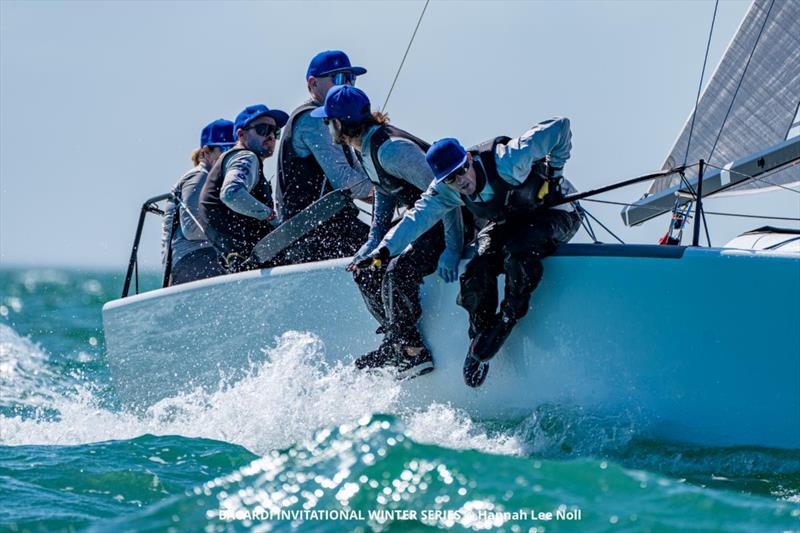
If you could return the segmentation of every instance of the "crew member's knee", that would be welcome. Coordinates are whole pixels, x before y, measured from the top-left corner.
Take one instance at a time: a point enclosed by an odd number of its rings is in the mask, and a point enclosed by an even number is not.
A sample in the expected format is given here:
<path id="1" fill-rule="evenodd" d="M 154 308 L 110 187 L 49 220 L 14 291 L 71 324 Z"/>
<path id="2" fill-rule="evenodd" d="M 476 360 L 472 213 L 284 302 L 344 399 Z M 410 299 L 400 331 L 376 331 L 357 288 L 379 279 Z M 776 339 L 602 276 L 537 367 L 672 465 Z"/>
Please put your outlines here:
<path id="1" fill-rule="evenodd" d="M 361 288 L 367 289 L 372 288 L 379 289 L 381 285 L 383 276 L 383 272 L 379 270 L 359 269 L 353 272 L 353 278 L 356 284 Z"/>
<path id="2" fill-rule="evenodd" d="M 384 277 L 384 284 L 396 286 L 403 286 L 411 284 L 421 284 L 423 276 L 419 265 L 415 263 L 411 257 L 405 254 L 401 254 L 390 261 L 386 269 Z"/>
<path id="3" fill-rule="evenodd" d="M 537 286 L 543 275 L 543 268 L 541 256 L 535 252 L 528 252 L 524 253 L 509 253 L 504 256 L 504 268 L 507 275 L 507 279 L 506 283 L 510 285 L 510 289 L 515 292 L 521 292 L 531 291 Z"/>
<path id="4" fill-rule="evenodd" d="M 531 253 L 526 254 L 509 254 L 505 256 L 504 266 L 506 270 L 506 297 L 503 303 L 503 313 L 513 320 L 519 320 L 527 314 L 531 295 L 538 285 L 543 275 L 542 261 L 538 255 Z"/>
<path id="5" fill-rule="evenodd" d="M 465 267 L 464 271 L 460 278 L 462 281 L 482 277 L 490 277 L 492 270 L 492 259 L 488 256 L 477 255 L 470 260 Z"/>
<path id="6" fill-rule="evenodd" d="M 462 273 L 459 279 L 460 283 L 460 291 L 457 302 L 461 306 L 468 310 L 476 310 L 481 304 L 484 296 L 490 288 L 490 284 L 496 284 L 496 280 L 491 272 L 489 261 L 480 256 L 476 256 L 466 265 L 464 273 Z"/>

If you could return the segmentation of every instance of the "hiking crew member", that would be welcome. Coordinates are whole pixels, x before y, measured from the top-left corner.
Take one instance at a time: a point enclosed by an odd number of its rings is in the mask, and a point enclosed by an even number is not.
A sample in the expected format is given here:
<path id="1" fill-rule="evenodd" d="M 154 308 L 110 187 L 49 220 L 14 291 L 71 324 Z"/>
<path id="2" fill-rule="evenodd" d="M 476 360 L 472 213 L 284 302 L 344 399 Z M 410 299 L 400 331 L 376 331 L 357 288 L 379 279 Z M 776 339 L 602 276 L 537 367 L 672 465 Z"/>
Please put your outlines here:
<path id="1" fill-rule="evenodd" d="M 200 138 L 200 147 L 194 150 L 191 157 L 195 167 L 179 178 L 171 192 L 173 196 L 167 202 L 162 227 L 162 256 L 165 266 L 169 256 L 171 263 L 170 284 L 174 285 L 224 274 L 224 270 L 218 252 L 208 240 L 202 228 L 198 227 L 195 221 L 199 216 L 200 193 L 210 170 L 222 153 L 234 145 L 233 122 L 221 118 L 203 127 Z M 171 247 L 167 247 L 171 238 Z"/>
<path id="2" fill-rule="evenodd" d="M 223 255 L 229 268 L 233 270 L 249 256 L 255 244 L 277 225 L 276 214 L 274 210 L 271 187 L 264 175 L 262 159 L 269 157 L 273 154 L 276 140 L 289 117 L 284 111 L 270 110 L 264 105 L 258 104 L 246 107 L 236 118 L 234 128 L 237 141 L 234 147 L 219 158 L 211 170 L 201 192 L 200 217 L 211 242 Z"/>
<path id="3" fill-rule="evenodd" d="M 323 107 L 311 112 L 312 117 L 325 117 L 334 142 L 347 144 L 359 152 L 364 168 L 375 188 L 374 212 L 369 236 L 348 268 L 352 272 L 369 311 L 380 324 L 385 338 L 378 349 L 358 358 L 355 363 L 358 368 L 396 366 L 396 374 L 399 379 L 417 376 L 434 370 L 431 352 L 425 347 L 417 324 L 421 315 L 419 289 L 424 277 L 436 271 L 448 282 L 456 281 L 463 243 L 463 225 L 460 210 L 455 209 L 444 215 L 444 223 L 438 222 L 419 234 L 410 247 L 397 249 L 374 270 L 356 268 L 357 263 L 372 252 L 390 229 L 395 207 L 410 209 L 434 180 L 434 175 L 424 157 L 429 144 L 400 129 L 388 125 L 388 117 L 378 112 L 371 114 L 369 98 L 362 90 L 343 84 L 332 89 L 328 94 Z"/>
<path id="4" fill-rule="evenodd" d="M 464 380 L 471 387 L 481 386 L 488 372 L 488 362 L 498 351 L 516 323 L 527 313 L 531 294 L 543 275 L 542 259 L 553 252 L 558 244 L 569 241 L 579 228 L 580 219 L 575 206 L 568 204 L 550 207 L 565 195 L 575 192 L 574 188 L 561 174 L 571 150 L 571 133 L 568 118 L 559 118 L 537 124 L 518 138 L 497 137 L 466 151 L 457 140 L 449 138 L 438 141 L 428 150 L 426 158 L 435 175 L 435 182 L 362 264 L 379 262 L 384 256 L 396 254 L 452 210 L 465 205 L 477 218 L 490 221 L 477 235 L 477 254 L 468 264 L 460 279 L 461 287 L 458 303 L 469 312 L 471 344 L 464 365 Z M 505 296 L 497 313 L 498 301 L 497 276 L 505 272 Z"/>
<path id="5" fill-rule="evenodd" d="M 325 51 L 316 55 L 311 61 L 307 70 L 306 78 L 310 99 L 293 111 L 284 130 L 278 153 L 276 189 L 276 207 L 280 221 L 288 220 L 327 193 L 337 189 L 344 189 L 353 198 L 366 198 L 371 194 L 372 186 L 349 146 L 334 145 L 327 128 L 321 119 L 310 115 L 310 111 L 322 105 L 328 92 L 334 85 L 347 84 L 354 85 L 357 76 L 367 73 L 365 68 L 352 66 L 347 55 L 340 51 Z M 282 254 L 277 262 L 297 263 L 352 256 L 366 238 L 368 227 L 358 220 L 358 210 L 354 205 L 350 205 L 299 241 Z"/>

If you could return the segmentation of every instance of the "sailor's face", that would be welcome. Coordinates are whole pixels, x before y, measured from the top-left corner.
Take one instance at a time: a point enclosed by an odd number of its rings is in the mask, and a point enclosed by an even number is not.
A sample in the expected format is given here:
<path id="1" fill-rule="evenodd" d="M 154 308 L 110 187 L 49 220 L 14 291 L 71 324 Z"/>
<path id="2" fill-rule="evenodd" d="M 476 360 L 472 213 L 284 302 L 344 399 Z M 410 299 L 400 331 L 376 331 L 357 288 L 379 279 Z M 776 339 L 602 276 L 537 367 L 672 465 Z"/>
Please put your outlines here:
<path id="1" fill-rule="evenodd" d="M 213 166 L 218 159 L 225 151 L 222 147 L 218 146 L 207 146 L 206 149 L 207 150 L 204 155 L 208 165 Z"/>
<path id="2" fill-rule="evenodd" d="M 477 178 L 475 169 L 472 160 L 471 154 L 468 154 L 468 158 L 467 162 L 468 168 L 465 173 L 455 175 L 452 180 L 445 180 L 446 185 L 460 194 L 470 195 L 474 194 L 476 190 Z"/>
<path id="3" fill-rule="evenodd" d="M 274 152 L 276 141 L 274 130 L 276 126 L 276 121 L 271 117 L 263 116 L 252 121 L 246 128 L 239 130 L 243 132 L 242 141 L 243 145 L 248 149 L 256 153 L 262 158 L 267 158 L 272 156 Z M 264 124 L 271 127 L 269 133 L 265 136 L 259 134 L 257 130 L 260 124 Z"/>
<path id="4" fill-rule="evenodd" d="M 334 86 L 348 84 L 346 85 L 354 86 L 356 77 L 351 71 L 340 71 L 316 78 L 315 79 L 315 91 L 320 97 L 323 102 L 328 93 Z"/>

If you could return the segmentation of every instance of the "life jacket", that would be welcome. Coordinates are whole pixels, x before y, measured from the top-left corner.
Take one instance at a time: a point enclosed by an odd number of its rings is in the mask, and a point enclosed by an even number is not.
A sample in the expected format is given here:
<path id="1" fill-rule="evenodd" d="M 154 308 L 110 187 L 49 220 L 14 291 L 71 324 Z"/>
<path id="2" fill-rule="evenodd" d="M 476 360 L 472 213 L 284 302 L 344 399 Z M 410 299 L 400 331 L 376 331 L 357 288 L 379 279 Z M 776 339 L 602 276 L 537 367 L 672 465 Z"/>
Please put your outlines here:
<path id="1" fill-rule="evenodd" d="M 393 137 L 397 137 L 413 141 L 424 153 L 430 148 L 430 144 L 419 138 L 399 128 L 389 125 L 382 125 L 372 135 L 370 141 L 370 157 L 378 177 L 376 182 L 372 176 L 369 177 L 377 189 L 386 194 L 396 198 L 401 206 L 410 209 L 420 197 L 423 191 L 405 180 L 395 176 L 386 171 L 379 161 L 378 153 L 382 145 Z"/>
<path id="2" fill-rule="evenodd" d="M 548 168 L 544 159 L 534 163 L 529 174 L 521 185 L 512 185 L 500 176 L 496 168 L 495 151 L 497 146 L 507 144 L 511 139 L 506 136 L 500 136 L 472 147 L 468 151 L 474 158 L 479 157 L 480 164 L 473 164 L 478 176 L 479 184 L 484 178 L 494 192 L 494 197 L 488 202 L 476 201 L 478 190 L 471 196 L 462 194 L 461 199 L 476 218 L 489 220 L 494 222 L 531 219 L 536 210 L 545 206 L 545 198 L 541 197 L 542 192 L 552 189 L 547 196 L 547 201 L 556 201 L 561 191 L 556 182 L 550 185 L 554 180 L 547 177 Z M 545 183 L 549 186 L 544 189 Z"/>
<path id="3" fill-rule="evenodd" d="M 194 169 L 186 173 L 180 180 L 175 192 L 176 196 L 181 200 L 175 217 L 179 219 L 183 235 L 187 240 L 196 241 L 207 241 L 205 234 L 196 224 L 192 217 L 198 217 L 200 195 L 208 173 L 204 168 L 200 169 Z M 192 216 L 184 215 L 185 210 L 190 212 Z"/>
<path id="4" fill-rule="evenodd" d="M 232 155 L 242 151 L 250 151 L 243 148 L 234 148 L 223 154 L 211 169 L 201 192 L 200 205 L 200 218 L 206 228 L 207 235 L 211 243 L 223 254 L 237 253 L 241 256 L 247 257 L 256 243 L 270 231 L 271 226 L 255 218 L 235 212 L 221 201 L 220 194 L 228 163 Z M 257 156 L 259 179 L 250 194 L 259 201 L 270 207 L 273 205 L 271 186 L 263 173 L 263 161 Z"/>
<path id="5" fill-rule="evenodd" d="M 275 195 L 277 215 L 281 221 L 286 221 L 333 189 L 313 154 L 306 157 L 299 156 L 293 146 L 293 127 L 296 120 L 302 115 L 318 107 L 315 103 L 307 103 L 300 106 L 293 111 L 282 131 L 282 135 L 278 153 L 277 175 Z M 353 166 L 353 155 L 349 146 L 342 146 L 343 152 L 349 164 Z M 353 217 L 357 217 L 358 211 L 354 206 L 348 209 Z"/>

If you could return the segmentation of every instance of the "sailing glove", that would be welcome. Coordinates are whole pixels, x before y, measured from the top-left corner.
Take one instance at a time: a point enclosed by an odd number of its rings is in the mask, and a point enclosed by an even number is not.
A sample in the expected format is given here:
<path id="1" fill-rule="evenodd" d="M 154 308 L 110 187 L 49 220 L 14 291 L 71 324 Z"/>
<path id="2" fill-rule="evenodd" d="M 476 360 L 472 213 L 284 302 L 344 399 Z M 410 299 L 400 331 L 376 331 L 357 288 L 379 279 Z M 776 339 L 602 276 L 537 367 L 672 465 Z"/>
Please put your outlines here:
<path id="1" fill-rule="evenodd" d="M 458 269 L 460 261 L 460 254 L 457 253 L 451 250 L 445 249 L 440 256 L 438 263 L 437 274 L 447 283 L 455 282 L 458 278 Z"/>
<path id="2" fill-rule="evenodd" d="M 381 246 L 372 252 L 367 256 L 356 263 L 356 267 L 359 269 L 366 269 L 375 270 L 389 263 L 390 256 L 388 248 Z"/>
<path id="3" fill-rule="evenodd" d="M 353 259 L 353 263 L 358 263 L 369 255 L 369 253 L 373 251 L 377 243 L 372 240 L 373 239 L 368 239 L 359 249 L 356 253 Z"/>

